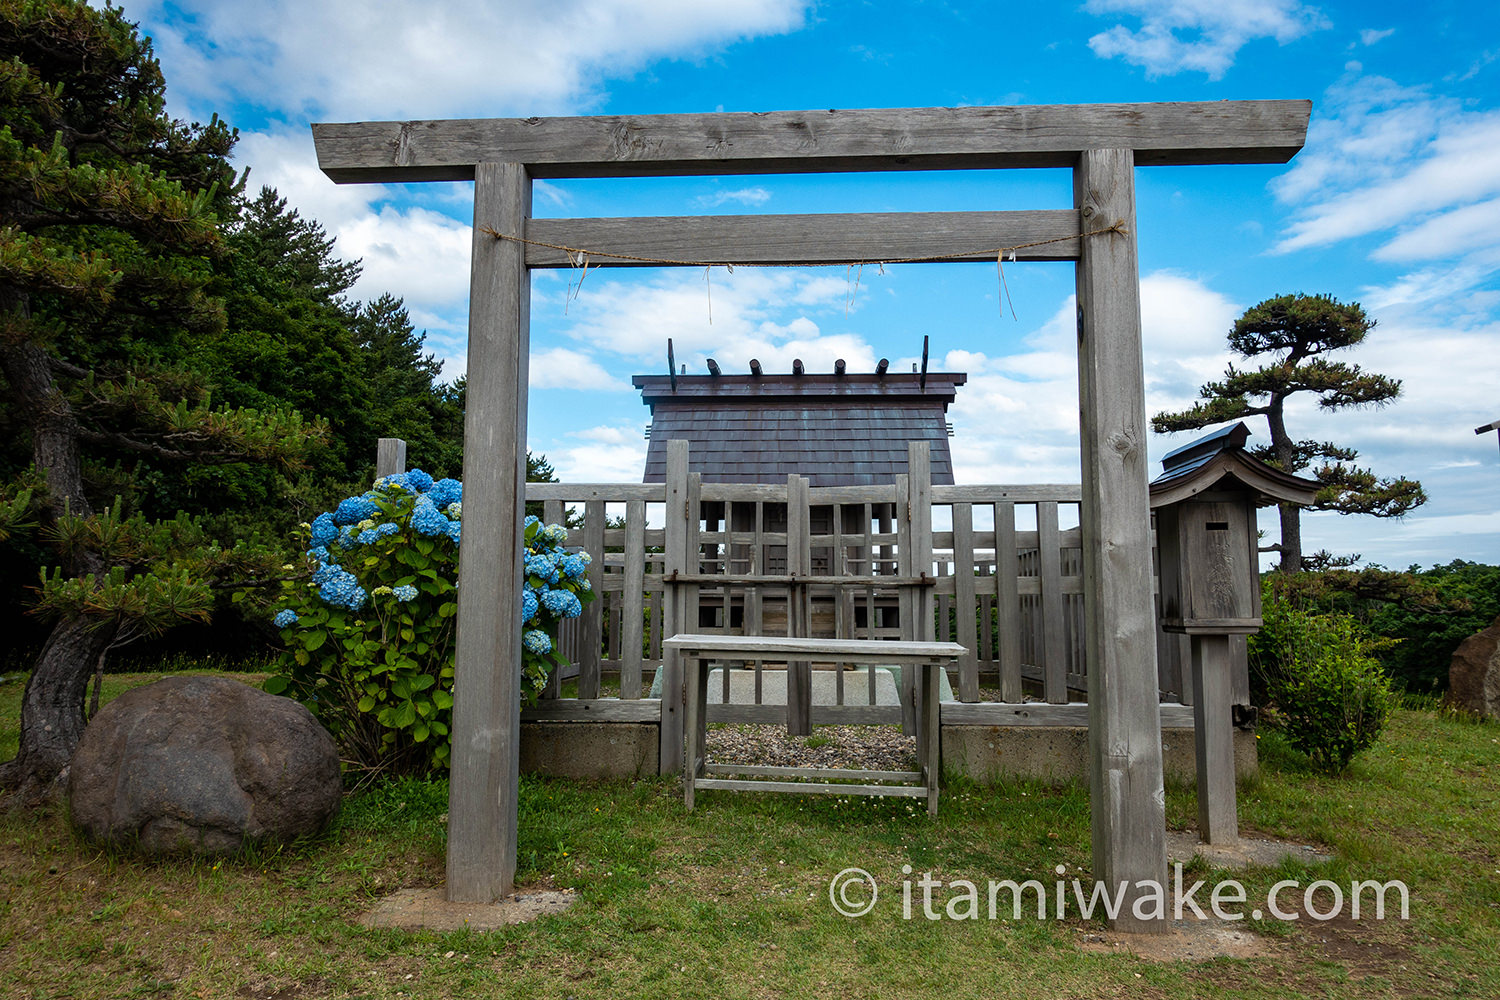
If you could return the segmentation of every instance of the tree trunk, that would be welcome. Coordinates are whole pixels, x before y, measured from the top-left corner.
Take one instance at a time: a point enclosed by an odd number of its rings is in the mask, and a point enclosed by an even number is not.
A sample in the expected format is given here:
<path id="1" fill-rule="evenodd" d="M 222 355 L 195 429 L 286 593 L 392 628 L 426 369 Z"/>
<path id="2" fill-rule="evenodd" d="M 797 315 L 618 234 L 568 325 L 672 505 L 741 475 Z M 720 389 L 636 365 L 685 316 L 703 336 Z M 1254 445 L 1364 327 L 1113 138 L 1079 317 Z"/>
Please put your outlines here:
<path id="1" fill-rule="evenodd" d="M 61 794 L 59 777 L 63 775 L 85 727 L 84 703 L 88 682 L 96 663 L 115 636 L 113 624 L 76 617 L 60 620 L 49 637 L 25 689 L 22 706 L 20 744 L 16 758 L 0 766 L 0 790 L 14 792 L 23 804 L 34 804 Z"/>
<path id="2" fill-rule="evenodd" d="M 36 802 L 59 791 L 56 780 L 64 772 L 85 726 L 84 701 L 88 680 L 114 635 L 115 626 L 75 616 L 57 622 L 35 666 L 23 698 L 19 752 L 14 759 L 0 766 L 0 791 L 17 792 L 21 802 Z M 24 339 L 0 346 L 0 371 L 8 382 L 12 403 L 30 427 L 34 465 L 45 477 L 46 489 L 41 512 L 44 527 L 54 524 L 66 513 L 87 517 L 93 512 L 84 490 L 76 418 L 65 394 L 54 380 L 49 353 L 38 344 Z M 86 550 L 62 558 L 64 573 L 73 576 L 95 575 L 96 580 L 108 569 L 96 551 Z M 23 322 L 29 317 L 28 301 L 14 289 L 0 287 L 0 314 L 9 313 Z"/>
<path id="3" fill-rule="evenodd" d="M 1279 507 L 1280 519 L 1280 555 L 1279 571 L 1286 573 L 1296 573 L 1302 570 L 1302 545 L 1300 525 L 1300 507 L 1282 503 Z"/>
<path id="4" fill-rule="evenodd" d="M 68 400 L 52 376 L 50 357 L 44 348 L 25 339 L 19 343 L 0 347 L 0 370 L 10 385 L 12 402 L 26 419 L 31 431 L 34 465 L 46 477 L 47 491 L 43 511 L 46 521 L 53 522 L 67 510 L 76 515 L 86 517 L 93 511 L 84 491 L 76 417 Z M 74 567 L 66 567 L 65 572 L 74 573 Z"/>
<path id="5" fill-rule="evenodd" d="M 1280 507 L 1280 572 L 1299 573 L 1302 567 L 1302 546 L 1300 526 L 1300 507 L 1283 503 Z M 1272 394 L 1266 413 L 1271 443 L 1281 470 L 1289 474 L 1298 472 L 1294 445 L 1285 428 L 1283 410 L 1284 396 Z"/>

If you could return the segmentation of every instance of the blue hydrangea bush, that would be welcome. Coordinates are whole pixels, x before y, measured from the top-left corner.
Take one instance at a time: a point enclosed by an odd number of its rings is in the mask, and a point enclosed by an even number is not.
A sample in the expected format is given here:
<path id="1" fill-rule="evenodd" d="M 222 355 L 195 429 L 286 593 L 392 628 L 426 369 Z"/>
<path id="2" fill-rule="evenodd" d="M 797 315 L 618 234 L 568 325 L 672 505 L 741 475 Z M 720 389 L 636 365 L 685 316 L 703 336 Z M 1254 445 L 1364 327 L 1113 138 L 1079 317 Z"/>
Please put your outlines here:
<path id="1" fill-rule="evenodd" d="M 283 583 L 283 599 L 274 619 L 287 648 L 265 690 L 297 698 L 314 712 L 339 742 L 351 765 L 397 773 L 422 773 L 446 767 L 449 762 L 458 565 L 462 528 L 462 483 L 413 471 L 380 479 L 365 494 L 348 498 L 302 527 L 307 572 Z M 566 662 L 557 648 L 558 627 L 563 618 L 576 617 L 593 597 L 586 577 L 589 555 L 566 550 L 567 529 L 526 519 L 526 584 L 522 600 L 525 625 L 520 685 L 523 701 L 533 701 L 554 669 Z"/>

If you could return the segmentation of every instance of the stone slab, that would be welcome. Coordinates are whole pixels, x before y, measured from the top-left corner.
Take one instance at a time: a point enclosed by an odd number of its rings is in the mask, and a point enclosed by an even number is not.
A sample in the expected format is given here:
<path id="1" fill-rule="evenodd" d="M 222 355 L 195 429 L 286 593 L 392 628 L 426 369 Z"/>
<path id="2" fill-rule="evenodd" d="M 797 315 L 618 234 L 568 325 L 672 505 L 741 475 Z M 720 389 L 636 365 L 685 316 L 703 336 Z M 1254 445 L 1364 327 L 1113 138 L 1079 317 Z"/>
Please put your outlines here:
<path id="1" fill-rule="evenodd" d="M 538 890 L 521 890 L 495 903 L 485 904 L 447 901 L 443 887 L 401 890 L 381 899 L 374 908 L 358 918 L 360 925 L 370 928 L 396 928 L 411 931 L 448 932 L 462 930 L 486 931 L 530 921 L 566 910 L 577 898 L 572 891 Z"/>
<path id="2" fill-rule="evenodd" d="M 1334 856 L 1319 849 L 1313 845 L 1261 838 L 1241 837 L 1236 844 L 1222 845 L 1211 845 L 1200 842 L 1197 831 L 1169 831 L 1167 833 L 1167 846 L 1169 862 L 1189 863 L 1195 855 L 1201 856 L 1215 868 L 1240 869 L 1253 866 L 1273 868 L 1289 857 L 1306 864 L 1330 861 Z"/>

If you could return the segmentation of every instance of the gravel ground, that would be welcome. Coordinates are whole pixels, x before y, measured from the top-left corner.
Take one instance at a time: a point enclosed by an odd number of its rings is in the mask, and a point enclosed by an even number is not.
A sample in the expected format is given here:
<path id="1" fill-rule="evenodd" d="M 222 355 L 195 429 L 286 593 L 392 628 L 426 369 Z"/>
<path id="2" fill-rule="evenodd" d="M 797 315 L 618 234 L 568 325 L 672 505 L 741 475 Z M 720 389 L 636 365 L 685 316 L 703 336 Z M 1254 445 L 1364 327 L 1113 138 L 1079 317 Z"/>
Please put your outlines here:
<path id="1" fill-rule="evenodd" d="M 898 726 L 817 726 L 810 737 L 791 737 L 783 726 L 745 725 L 710 726 L 707 735 L 707 759 L 718 764 L 742 764 L 886 770 L 917 770 L 915 738 L 903 736 Z"/>
<path id="2" fill-rule="evenodd" d="M 707 758 L 714 763 L 892 770 L 917 770 L 915 737 L 902 736 L 899 726 L 817 726 L 810 737 L 790 737 L 784 726 L 748 725 L 715 725 L 709 727 L 707 735 Z M 980 701 L 1002 701 L 999 688 L 981 688 Z M 1028 695 L 1026 701 L 1038 700 Z"/>

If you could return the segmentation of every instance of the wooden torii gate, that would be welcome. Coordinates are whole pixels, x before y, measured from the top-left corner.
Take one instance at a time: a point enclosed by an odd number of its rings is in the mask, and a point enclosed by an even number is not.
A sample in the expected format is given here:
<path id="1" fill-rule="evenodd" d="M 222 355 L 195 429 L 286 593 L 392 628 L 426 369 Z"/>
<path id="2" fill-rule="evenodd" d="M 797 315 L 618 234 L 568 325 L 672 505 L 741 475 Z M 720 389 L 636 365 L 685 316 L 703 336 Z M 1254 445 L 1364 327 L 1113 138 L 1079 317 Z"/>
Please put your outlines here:
<path id="1" fill-rule="evenodd" d="M 769 265 L 854 264 L 917 258 L 972 261 L 1076 260 L 1084 574 L 1087 615 L 1093 859 L 1097 879 L 1133 886 L 1117 925 L 1164 929 L 1165 922 L 1132 915 L 1137 881 L 1165 885 L 1166 865 L 1135 212 L 1134 167 L 1144 165 L 1282 163 L 1304 144 L 1311 102 L 1288 100 L 378 122 L 312 125 L 320 167 L 337 183 L 473 180 L 475 187 L 464 464 L 466 529 L 460 571 L 447 882 L 450 900 L 487 903 L 513 892 L 516 855 L 519 717 L 518 678 L 520 651 L 530 269 L 575 266 L 578 257 L 560 247 L 586 248 L 589 266 L 628 266 L 667 260 Z M 1073 206 L 1045 211 L 583 219 L 531 219 L 534 178 L 758 174 L 1021 167 L 1072 168 Z M 662 713 L 680 713 L 680 677 L 666 674 Z"/>

